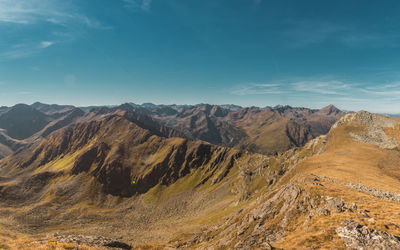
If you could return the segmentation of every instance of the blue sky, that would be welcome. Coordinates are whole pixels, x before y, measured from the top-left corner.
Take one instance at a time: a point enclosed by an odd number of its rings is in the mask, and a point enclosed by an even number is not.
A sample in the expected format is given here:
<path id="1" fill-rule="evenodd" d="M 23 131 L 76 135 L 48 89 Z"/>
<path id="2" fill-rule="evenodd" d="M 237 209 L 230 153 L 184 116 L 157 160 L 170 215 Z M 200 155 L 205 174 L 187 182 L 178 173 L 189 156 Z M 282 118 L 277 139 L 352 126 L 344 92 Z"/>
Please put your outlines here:
<path id="1" fill-rule="evenodd" d="M 211 103 L 217 104 L 232 103 L 247 106 L 273 106 L 279 104 L 319 108 L 331 103 L 346 110 L 358 110 L 363 109 L 376 112 L 400 112 L 400 1 L 350 0 L 323 1 L 319 0 L 202 0 L 17 0 L 0 0 L 0 105 L 11 105 L 22 102 L 28 103 L 39 102 L 82 105 L 117 104 L 124 102 L 178 104 Z"/>

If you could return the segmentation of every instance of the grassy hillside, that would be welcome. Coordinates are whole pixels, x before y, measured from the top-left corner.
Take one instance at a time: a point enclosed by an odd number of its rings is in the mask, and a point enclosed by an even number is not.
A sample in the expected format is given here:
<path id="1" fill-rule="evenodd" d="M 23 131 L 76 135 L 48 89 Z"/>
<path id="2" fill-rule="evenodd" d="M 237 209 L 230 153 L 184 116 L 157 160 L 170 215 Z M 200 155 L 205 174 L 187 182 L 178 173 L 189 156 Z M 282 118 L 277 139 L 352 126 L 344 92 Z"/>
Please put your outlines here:
<path id="1" fill-rule="evenodd" d="M 47 244 L 76 243 L 81 234 L 88 246 L 95 247 L 105 246 L 92 238 L 98 236 L 135 247 L 161 249 L 167 247 L 198 249 L 262 248 L 295 249 L 306 247 L 330 249 L 359 248 L 377 248 L 396 249 L 400 244 L 396 235 L 400 235 L 400 220 L 397 215 L 400 208 L 400 168 L 399 164 L 400 154 L 396 145 L 400 128 L 398 120 L 362 112 L 347 115 L 340 119 L 326 136 L 321 136 L 298 148 L 270 157 L 179 138 L 159 137 L 121 116 L 107 116 L 99 120 L 80 123 L 66 129 L 54 132 L 36 148 L 33 154 L 21 151 L 18 157 L 8 157 L 1 162 L 0 195 L 2 214 L 0 225 L 8 229 L 1 234 L 6 244 L 21 244 L 21 240 L 43 239 L 42 243 L 35 243 L 31 246 L 43 247 Z"/>

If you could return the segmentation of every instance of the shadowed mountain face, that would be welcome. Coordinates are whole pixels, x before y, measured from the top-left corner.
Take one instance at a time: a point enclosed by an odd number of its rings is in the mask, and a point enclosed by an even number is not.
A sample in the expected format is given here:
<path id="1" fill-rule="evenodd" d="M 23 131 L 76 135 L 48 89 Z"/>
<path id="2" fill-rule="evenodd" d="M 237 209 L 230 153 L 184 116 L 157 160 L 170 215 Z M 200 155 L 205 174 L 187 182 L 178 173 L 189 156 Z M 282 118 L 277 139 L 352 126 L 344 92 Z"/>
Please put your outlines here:
<path id="1" fill-rule="evenodd" d="M 46 104 L 36 103 L 30 106 L 23 104 L 19 104 L 12 107 L 6 107 L 0 108 L 0 158 L 5 157 L 25 145 L 36 143 L 49 134 L 54 131 L 75 122 L 79 117 L 84 116 L 85 113 L 79 109 L 68 106 L 48 105 Z"/>
<path id="2" fill-rule="evenodd" d="M 4 113 L 0 115 L 0 128 L 5 129 L 7 134 L 12 138 L 20 140 L 25 139 L 31 136 L 42 129 L 43 127 L 51 121 L 51 118 L 39 111 L 27 105 L 23 104 L 18 104 L 8 110 Z"/>
<path id="3" fill-rule="evenodd" d="M 263 109 L 255 107 L 243 108 L 228 105 L 222 106 L 204 104 L 195 106 L 185 106 L 145 105 L 144 109 L 148 110 L 152 117 L 168 126 L 175 128 L 185 133 L 188 137 L 203 140 L 215 144 L 249 150 L 249 151 L 266 154 L 272 154 L 285 151 L 293 147 L 302 146 L 311 139 L 322 134 L 326 134 L 330 128 L 344 113 L 331 105 L 320 110 L 314 110 L 303 108 L 293 108 L 289 106 L 278 106 L 274 108 L 267 107 Z"/>

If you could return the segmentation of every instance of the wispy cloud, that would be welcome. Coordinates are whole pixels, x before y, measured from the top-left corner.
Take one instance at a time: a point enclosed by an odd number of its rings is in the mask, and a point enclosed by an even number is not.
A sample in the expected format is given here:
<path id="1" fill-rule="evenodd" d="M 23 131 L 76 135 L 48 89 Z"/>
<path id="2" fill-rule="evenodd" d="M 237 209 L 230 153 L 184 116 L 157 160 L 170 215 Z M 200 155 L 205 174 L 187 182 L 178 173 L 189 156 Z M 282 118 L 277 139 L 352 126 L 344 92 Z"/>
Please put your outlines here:
<path id="1" fill-rule="evenodd" d="M 340 81 L 302 81 L 298 82 L 292 83 L 290 85 L 295 91 L 306 92 L 321 94 L 330 95 L 347 95 L 349 90 L 350 90 L 355 87 L 354 86 L 344 83 Z"/>
<path id="2" fill-rule="evenodd" d="M 328 81 L 304 80 L 306 81 L 287 82 L 279 81 L 276 83 L 255 83 L 238 85 L 233 88 L 229 93 L 236 95 L 254 95 L 277 94 L 287 94 L 303 92 L 320 94 L 325 95 L 348 95 L 350 91 L 357 86 L 339 81 L 332 80 Z"/>
<path id="3" fill-rule="evenodd" d="M 54 42 L 48 41 L 41 41 L 43 42 L 35 43 L 30 42 L 26 43 L 18 44 L 13 45 L 7 49 L 8 50 L 1 52 L 0 50 L 0 60 L 3 59 L 18 59 L 30 57 L 35 55 L 39 53 L 43 50 L 50 47 L 50 46 L 54 45 Z"/>
<path id="4" fill-rule="evenodd" d="M 324 42 L 332 38 L 337 36 L 341 33 L 351 30 L 351 27 L 332 23 L 328 22 L 314 22 L 306 21 L 292 20 L 288 22 L 289 28 L 283 32 L 283 36 L 286 37 L 287 44 L 291 47 L 302 47 L 316 44 Z"/>
<path id="5" fill-rule="evenodd" d="M 255 95 L 276 94 L 282 94 L 286 91 L 282 90 L 282 89 L 280 84 L 274 83 L 253 83 L 249 84 L 244 84 L 235 86 L 231 91 L 231 94 L 243 96 L 241 95 Z"/>
<path id="6" fill-rule="evenodd" d="M 363 84 L 351 82 L 347 82 L 336 80 L 325 80 L 306 80 L 290 82 L 291 81 L 278 81 L 274 83 L 267 83 L 257 84 L 255 83 L 238 85 L 229 90 L 230 94 L 242 96 L 251 95 L 259 95 L 274 96 L 279 93 L 287 98 L 298 98 L 302 99 L 307 98 L 319 99 L 326 103 L 349 103 L 356 104 L 372 102 L 383 103 L 396 103 L 400 101 L 400 82 L 367 84 Z"/>
<path id="7" fill-rule="evenodd" d="M 4 23 L 25 24 L 25 25 L 32 24 L 39 22 L 47 22 L 57 24 L 65 24 L 72 21 L 83 23 L 89 26 L 93 26 L 92 23 L 96 21 L 90 19 L 81 13 L 76 13 L 72 5 L 68 1 L 54 0 L 0 0 L 0 22 Z"/>
<path id="8" fill-rule="evenodd" d="M 338 43 L 338 44 L 355 48 L 374 47 L 399 46 L 400 35 L 383 33 L 376 31 L 364 31 L 362 28 L 355 24 L 345 24 L 322 21 L 318 22 L 314 20 L 313 21 L 301 20 L 291 20 L 287 22 L 288 27 L 282 34 L 286 41 L 286 45 L 290 47 L 297 48 L 310 46 L 326 42 Z"/>
<path id="9" fill-rule="evenodd" d="M 387 89 L 400 88 L 400 82 L 394 82 L 390 83 L 379 85 L 369 86 L 365 88 L 368 90 L 383 90 Z"/>
<path id="10" fill-rule="evenodd" d="M 369 86 L 364 89 L 362 89 L 362 92 L 372 95 L 390 97 L 388 98 L 393 98 L 397 100 L 400 99 L 400 82 L 392 82 L 394 83 L 383 84 L 379 85 Z"/>
<path id="11" fill-rule="evenodd" d="M 40 43 L 40 47 L 43 48 L 47 48 L 53 45 L 55 43 L 51 41 L 43 41 Z"/>
<path id="12" fill-rule="evenodd" d="M 80 12 L 76 6 L 71 1 L 53 0 L 0 0 L 0 29 L 9 29 L 9 27 L 16 26 L 27 29 L 35 25 L 44 23 L 53 24 L 48 30 L 48 34 L 45 34 L 48 40 L 36 41 L 31 36 L 25 37 L 20 33 L 16 37 L 6 36 L 0 37 L 0 59 L 14 59 L 23 58 L 35 55 L 44 50 L 56 44 L 66 41 L 70 41 L 72 36 L 76 35 L 78 30 L 80 33 L 85 28 L 104 29 L 109 27 L 102 25 L 99 21 Z M 69 34 L 69 37 L 62 37 L 56 34 L 61 30 L 63 34 Z"/>
<path id="13" fill-rule="evenodd" d="M 132 9 L 135 10 L 149 11 L 151 8 L 152 0 L 123 0 L 124 3 L 126 8 Z"/>
<path id="14" fill-rule="evenodd" d="M 259 96 L 263 99 L 273 100 L 275 102 L 285 100 L 282 102 L 287 103 L 291 101 L 294 103 L 302 103 L 306 106 L 312 103 L 321 107 L 330 104 L 334 104 L 348 110 L 355 110 L 366 109 L 375 112 L 386 112 L 399 113 L 398 106 L 400 103 L 400 82 L 379 83 L 375 82 L 361 83 L 349 81 L 334 80 L 328 79 L 331 77 L 322 77 L 319 79 L 299 79 L 296 81 L 287 81 L 279 80 L 274 82 L 243 84 L 238 85 L 229 90 L 230 94 L 252 99 L 260 99 Z"/>

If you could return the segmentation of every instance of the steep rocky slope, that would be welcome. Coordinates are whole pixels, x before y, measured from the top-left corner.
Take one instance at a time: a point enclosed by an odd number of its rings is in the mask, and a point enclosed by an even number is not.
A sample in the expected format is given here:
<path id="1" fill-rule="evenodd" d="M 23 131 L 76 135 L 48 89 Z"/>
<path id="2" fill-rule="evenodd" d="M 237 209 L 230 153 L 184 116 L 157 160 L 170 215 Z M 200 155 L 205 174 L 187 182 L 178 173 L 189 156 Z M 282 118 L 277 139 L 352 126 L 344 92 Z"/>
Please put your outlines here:
<path id="1" fill-rule="evenodd" d="M 118 109 L 114 113 L 96 114 L 89 120 L 79 122 L 53 132 L 37 145 L 31 145 L 2 160 L 0 164 L 0 208 L 5 216 L 0 216 L 0 224 L 12 232 L 37 237 L 51 233 L 96 235 L 131 244 L 166 241 L 179 232 L 195 230 L 200 226 L 192 220 L 200 219 L 216 211 L 220 212 L 232 202 L 249 200 L 255 192 L 269 183 L 274 183 L 277 177 L 283 173 L 277 168 L 270 172 L 266 167 L 266 156 L 252 155 L 247 152 L 213 145 L 200 141 L 193 141 L 173 136 L 171 131 L 153 127 L 146 127 L 147 122 Z M 255 186 L 247 186 L 250 171 L 269 173 L 265 179 L 257 176 Z M 254 169 L 242 168 L 243 162 L 251 162 Z M 78 235 L 69 238 L 65 235 L 66 239 L 79 239 Z M 175 227 L 172 223 L 177 223 L 183 227 Z"/>
<path id="2" fill-rule="evenodd" d="M 307 158 L 293 167 L 267 192 L 263 193 L 244 208 L 237 211 L 215 226 L 193 236 L 173 241 L 173 245 L 180 248 L 203 248 L 250 249 L 255 248 L 270 249 L 274 248 L 283 249 L 317 248 L 330 249 L 398 249 L 400 245 L 400 221 L 398 214 L 400 203 L 399 175 L 400 171 L 400 153 L 397 148 L 387 146 L 398 142 L 400 131 L 399 120 L 365 112 L 359 112 L 344 116 L 332 129 L 328 135 L 317 138 L 306 145 L 295 157 L 303 156 Z"/>
<path id="3" fill-rule="evenodd" d="M 223 106 L 203 104 L 194 106 L 156 105 L 134 106 L 137 108 L 148 110 L 149 115 L 169 126 L 177 129 L 183 132 L 189 137 L 204 140 L 214 144 L 248 150 L 254 152 L 266 154 L 274 154 L 279 152 L 283 152 L 293 147 L 303 146 L 311 139 L 328 132 L 330 128 L 344 113 L 331 105 L 320 110 L 314 110 L 303 108 L 295 108 L 288 106 L 278 106 L 274 108 L 267 107 L 263 109 L 255 107 L 245 108 L 236 107 L 231 109 L 224 108 Z"/>

